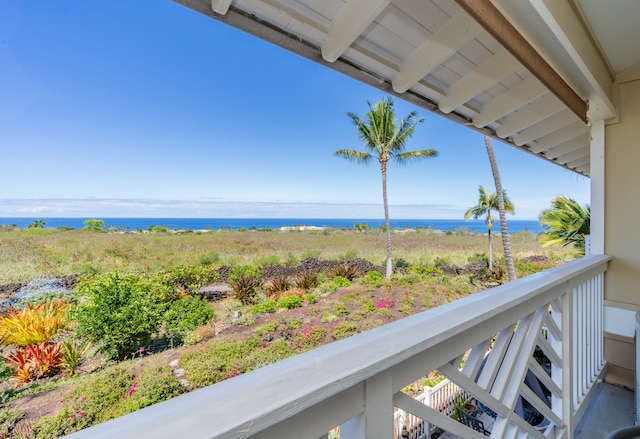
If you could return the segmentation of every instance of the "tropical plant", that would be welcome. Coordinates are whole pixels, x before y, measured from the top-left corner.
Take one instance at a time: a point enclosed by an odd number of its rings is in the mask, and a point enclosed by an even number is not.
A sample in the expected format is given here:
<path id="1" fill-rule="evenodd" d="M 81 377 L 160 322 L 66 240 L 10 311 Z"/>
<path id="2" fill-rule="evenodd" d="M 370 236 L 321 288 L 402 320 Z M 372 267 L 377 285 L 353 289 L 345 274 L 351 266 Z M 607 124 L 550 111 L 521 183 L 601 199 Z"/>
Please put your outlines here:
<path id="1" fill-rule="evenodd" d="M 27 225 L 27 228 L 32 229 L 36 228 L 40 229 L 45 227 L 47 224 L 44 219 L 34 219 L 32 222 Z"/>
<path id="2" fill-rule="evenodd" d="M 488 232 L 488 261 L 490 271 L 493 267 L 492 254 L 492 231 L 494 218 L 491 215 L 492 211 L 498 211 L 498 198 L 496 193 L 490 193 L 488 189 L 481 185 L 480 185 L 478 190 L 479 194 L 478 204 L 468 209 L 465 213 L 464 217 L 467 221 L 472 218 L 476 219 L 484 217 L 486 223 Z M 511 214 L 515 213 L 514 207 L 510 200 L 506 197 L 506 192 L 504 192 L 504 207 L 505 211 Z"/>
<path id="3" fill-rule="evenodd" d="M 85 230 L 94 231 L 102 231 L 104 228 L 104 222 L 103 220 L 95 219 L 88 219 L 83 222 L 84 224 L 84 228 Z"/>
<path id="4" fill-rule="evenodd" d="M 149 279 L 133 273 L 114 272 L 90 277 L 82 277 L 76 291 L 81 297 L 85 296 L 89 299 L 79 305 L 73 316 L 78 323 L 77 334 L 88 336 L 90 340 L 97 345 L 99 351 L 104 352 L 109 358 L 122 359 L 133 353 L 147 342 L 156 331 L 168 306 L 158 294 L 154 293 L 155 287 Z"/>
<path id="5" fill-rule="evenodd" d="M 235 293 L 235 298 L 239 300 L 243 305 L 249 304 L 254 302 L 259 289 L 262 285 L 262 273 L 256 266 L 248 265 L 240 265 L 232 268 L 229 273 L 228 278 L 228 283 Z"/>
<path id="6" fill-rule="evenodd" d="M 501 227 L 501 233 L 505 258 L 508 274 L 510 281 L 515 280 L 516 276 L 513 260 L 506 219 L 506 209 L 503 190 L 500 175 L 490 137 L 485 134 L 484 140 L 496 188 L 499 215 Z"/>
<path id="7" fill-rule="evenodd" d="M 586 235 L 590 234 L 590 206 L 586 205 L 583 207 L 575 200 L 559 194 L 552 202 L 552 207 L 544 210 L 540 215 L 539 220 L 542 226 L 546 228 L 539 236 L 539 242 L 543 247 L 547 247 L 555 245 L 561 245 L 566 246 L 573 243 L 582 256 L 585 254 Z"/>
<path id="8" fill-rule="evenodd" d="M 67 304 L 63 299 L 32 306 L 29 304 L 24 308 L 20 309 L 10 308 L 0 313 L 0 343 L 6 345 L 12 344 L 23 347 L 32 344 L 39 344 L 51 340 L 58 331 L 65 328 L 66 324 L 66 318 Z"/>
<path id="9" fill-rule="evenodd" d="M 379 162 L 382 176 L 382 190 L 385 220 L 386 241 L 387 245 L 386 270 L 386 277 L 390 278 L 393 270 L 392 259 L 391 232 L 387 196 L 387 164 L 391 159 L 399 164 L 403 164 L 437 156 L 437 151 L 433 149 L 410 151 L 405 151 L 405 145 L 412 136 L 416 126 L 425 119 L 416 119 L 417 111 L 412 111 L 402 120 L 399 126 L 396 125 L 396 118 L 393 108 L 393 101 L 390 97 L 379 101 L 373 106 L 368 102 L 369 109 L 364 120 L 350 111 L 347 115 L 356 127 L 358 136 L 363 143 L 366 150 L 362 151 L 347 149 L 340 149 L 333 154 L 359 164 L 370 164 L 374 159 Z"/>

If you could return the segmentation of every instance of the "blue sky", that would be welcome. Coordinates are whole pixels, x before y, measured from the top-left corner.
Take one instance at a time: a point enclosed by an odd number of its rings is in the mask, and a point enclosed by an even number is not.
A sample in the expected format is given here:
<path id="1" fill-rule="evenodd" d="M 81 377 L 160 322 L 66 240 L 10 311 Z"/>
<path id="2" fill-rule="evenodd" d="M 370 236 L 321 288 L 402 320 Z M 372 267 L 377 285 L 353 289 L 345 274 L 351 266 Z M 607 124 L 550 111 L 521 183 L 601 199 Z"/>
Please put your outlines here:
<path id="1" fill-rule="evenodd" d="M 71 0 L 0 1 L 0 151 L 3 165 L 0 174 L 0 217 L 277 217 L 382 218 L 381 180 L 379 166 L 356 166 L 332 155 L 337 148 L 361 149 L 353 126 L 345 114 L 350 111 L 365 116 L 368 101 L 376 102 L 386 94 L 166 0 L 113 0 L 102 2 Z M 482 135 L 395 98 L 396 113 L 400 119 L 414 109 L 424 118 L 406 149 L 436 148 L 440 157 L 402 167 L 390 167 L 388 188 L 391 217 L 401 218 L 459 219 L 478 201 L 477 185 L 494 188 Z M 589 200 L 589 180 L 494 140 L 503 185 L 516 208 L 515 219 L 535 219 L 560 192 L 586 204 Z"/>

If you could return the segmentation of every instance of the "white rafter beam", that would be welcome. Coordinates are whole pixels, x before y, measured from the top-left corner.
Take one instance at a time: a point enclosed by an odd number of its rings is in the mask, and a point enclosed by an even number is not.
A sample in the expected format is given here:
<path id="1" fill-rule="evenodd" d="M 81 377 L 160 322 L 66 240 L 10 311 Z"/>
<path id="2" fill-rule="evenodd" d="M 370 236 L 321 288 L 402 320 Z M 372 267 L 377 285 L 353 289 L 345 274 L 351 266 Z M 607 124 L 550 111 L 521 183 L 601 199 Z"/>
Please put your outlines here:
<path id="1" fill-rule="evenodd" d="M 583 147 L 569 153 L 561 156 L 557 158 L 557 161 L 568 164 L 585 158 L 590 159 L 590 148 L 588 144 Z M 578 164 L 583 164 L 587 162 L 581 162 Z"/>
<path id="2" fill-rule="evenodd" d="M 544 85 L 533 76 L 529 76 L 518 84 L 500 94 L 486 104 L 484 106 L 480 112 L 473 120 L 474 125 L 478 128 L 482 128 L 492 123 L 498 119 L 512 112 L 546 92 Z"/>
<path id="3" fill-rule="evenodd" d="M 528 128 L 513 136 L 513 140 L 516 145 L 521 146 L 562 128 L 577 120 L 577 116 L 568 109 L 565 109 L 560 112 L 543 120 L 535 125 Z"/>
<path id="4" fill-rule="evenodd" d="M 398 73 L 392 81 L 393 90 L 399 93 L 405 92 L 418 82 L 450 56 L 463 44 L 477 34 L 481 28 L 470 16 L 463 12 L 459 12 L 433 34 L 430 38 L 417 48 L 402 62 Z"/>
<path id="5" fill-rule="evenodd" d="M 477 68 L 469 72 L 459 79 L 449 87 L 446 97 L 439 102 L 439 109 L 445 113 L 449 113 L 459 106 L 476 96 L 485 90 L 489 88 L 512 70 L 518 67 L 518 62 L 510 53 L 502 49 L 477 67 Z"/>
<path id="6" fill-rule="evenodd" d="M 506 138 L 524 129 L 533 125 L 549 116 L 554 114 L 566 107 L 559 99 L 552 94 L 548 93 L 533 102 L 519 109 L 515 112 L 507 116 L 504 120 L 501 127 L 496 130 L 497 135 L 503 138 Z"/>
<path id="7" fill-rule="evenodd" d="M 586 145 L 587 147 L 589 144 L 589 134 L 587 133 L 579 136 L 573 139 L 552 148 L 544 152 L 545 157 L 552 160 L 579 149 Z"/>
<path id="8" fill-rule="evenodd" d="M 390 0 L 350 0 L 344 6 L 341 12 L 332 22 L 326 38 L 321 48 L 322 57 L 329 62 L 335 62 L 370 24 L 371 24 L 390 2 Z"/>
<path id="9" fill-rule="evenodd" d="M 590 156 L 588 155 L 577 159 L 570 162 L 567 162 L 566 165 L 567 166 L 571 168 L 577 168 L 581 166 L 585 166 L 589 165 L 590 161 Z"/>
<path id="10" fill-rule="evenodd" d="M 538 153 L 542 152 L 555 146 L 568 141 L 588 131 L 586 125 L 581 121 L 576 121 L 563 129 L 550 134 L 544 137 L 530 146 L 530 148 L 533 152 Z"/>
<path id="11" fill-rule="evenodd" d="M 232 1 L 233 0 L 211 0 L 211 7 L 213 11 L 219 14 L 224 15 L 228 12 L 228 10 Z"/>

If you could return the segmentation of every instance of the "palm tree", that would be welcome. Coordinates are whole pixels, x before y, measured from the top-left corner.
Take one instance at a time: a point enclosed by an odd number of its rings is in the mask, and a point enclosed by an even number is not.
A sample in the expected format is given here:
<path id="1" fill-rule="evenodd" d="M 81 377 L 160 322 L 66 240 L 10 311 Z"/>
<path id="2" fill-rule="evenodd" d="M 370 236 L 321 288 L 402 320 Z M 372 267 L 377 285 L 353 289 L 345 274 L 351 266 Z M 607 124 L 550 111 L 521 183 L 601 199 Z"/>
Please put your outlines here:
<path id="1" fill-rule="evenodd" d="M 512 255 L 506 219 L 506 210 L 504 198 L 504 193 L 495 156 L 490 137 L 485 134 L 484 139 L 486 148 L 488 155 L 496 189 L 498 200 L 498 208 L 501 227 L 501 234 L 503 245 L 504 256 L 510 282 L 516 279 L 516 275 Z"/>
<path id="2" fill-rule="evenodd" d="M 34 219 L 32 222 L 27 225 L 27 228 L 44 228 L 47 224 L 44 219 Z"/>
<path id="3" fill-rule="evenodd" d="M 581 207 L 578 202 L 571 198 L 566 197 L 562 195 L 558 195 L 552 202 L 552 207 L 542 212 L 539 219 L 541 224 L 547 229 L 539 235 L 539 241 L 543 247 L 562 244 L 564 246 L 571 244 L 575 244 L 581 255 L 585 254 L 586 235 L 590 234 L 590 206 Z"/>
<path id="4" fill-rule="evenodd" d="M 479 187 L 479 200 L 477 205 L 472 207 L 467 210 L 464 217 L 467 221 L 471 218 L 476 219 L 484 217 L 487 224 L 488 234 L 489 262 L 489 269 L 493 269 L 492 262 L 492 248 L 491 233 L 492 231 L 494 218 L 491 215 L 491 211 L 499 211 L 498 201 L 498 197 L 496 193 L 489 193 L 488 189 L 481 185 Z M 506 197 L 506 193 L 504 193 L 504 208 L 507 213 L 514 214 L 515 212 L 514 207 L 510 200 Z"/>
<path id="5" fill-rule="evenodd" d="M 390 159 L 402 164 L 437 156 L 437 151 L 433 149 L 410 151 L 404 151 L 406 143 L 413 134 L 415 127 L 425 119 L 416 119 L 417 111 L 412 111 L 402 120 L 399 126 L 396 126 L 396 118 L 393 109 L 393 98 L 379 100 L 373 107 L 368 101 L 369 110 L 366 115 L 366 121 L 362 119 L 352 112 L 346 113 L 356 127 L 358 136 L 364 145 L 366 151 L 359 151 L 347 149 L 340 149 L 333 154 L 359 164 L 370 164 L 374 159 L 379 162 L 382 175 L 382 189 L 387 247 L 386 270 L 386 278 L 390 277 L 392 273 L 391 244 L 391 230 L 389 222 L 389 217 L 387 197 L 387 165 Z"/>

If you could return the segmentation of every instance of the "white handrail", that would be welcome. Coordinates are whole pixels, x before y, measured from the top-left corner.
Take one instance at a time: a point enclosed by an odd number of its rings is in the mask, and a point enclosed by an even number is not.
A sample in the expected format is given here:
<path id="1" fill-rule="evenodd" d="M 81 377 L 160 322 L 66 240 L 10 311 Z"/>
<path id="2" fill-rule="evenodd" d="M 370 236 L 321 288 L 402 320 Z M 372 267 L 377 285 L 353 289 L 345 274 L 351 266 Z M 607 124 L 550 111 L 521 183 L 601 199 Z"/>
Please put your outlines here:
<path id="1" fill-rule="evenodd" d="M 503 437 L 515 427 L 537 438 L 543 435 L 513 416 L 510 404 L 524 389 L 517 382 L 529 367 L 524 355 L 535 347 L 525 330 L 541 333 L 543 324 L 561 335 L 559 351 L 548 342 L 549 355 L 555 359 L 553 380 L 548 385 L 564 393 L 553 395 L 554 407 L 544 415 L 555 420 L 547 432 L 556 429 L 556 436 L 575 425 L 576 405 L 588 398 L 572 398 L 570 409 L 562 400 L 567 400 L 564 392 L 571 392 L 574 370 L 569 370 L 563 363 L 569 354 L 568 340 L 572 335 L 567 323 L 577 322 L 585 312 L 596 312 L 602 305 L 595 302 L 569 319 L 565 309 L 571 309 L 574 291 L 586 283 L 601 292 L 601 278 L 611 257 L 595 255 L 577 260 L 345 339 L 173 399 L 71 435 L 70 438 L 240 438 L 257 437 L 318 438 L 337 425 L 343 424 L 340 437 L 389 439 L 393 434 L 393 407 L 398 406 L 463 437 L 479 437 L 477 433 L 446 417 L 442 418 L 403 397 L 399 390 L 430 371 L 438 369 L 498 413 L 493 437 Z M 484 346 L 485 352 L 496 333 L 498 338 L 482 372 L 483 380 L 505 380 L 488 389 L 473 381 L 480 370 L 475 361 L 468 360 L 462 373 L 452 366 L 461 353 L 471 349 L 475 359 Z M 497 357 L 503 353 L 518 360 L 514 370 L 490 369 L 490 365 L 502 363 Z M 595 340 L 602 338 L 601 327 L 592 334 Z M 562 316 L 548 317 L 550 307 Z M 599 375 L 597 364 L 588 376 Z M 596 353 L 598 364 L 603 365 L 601 354 Z"/>

